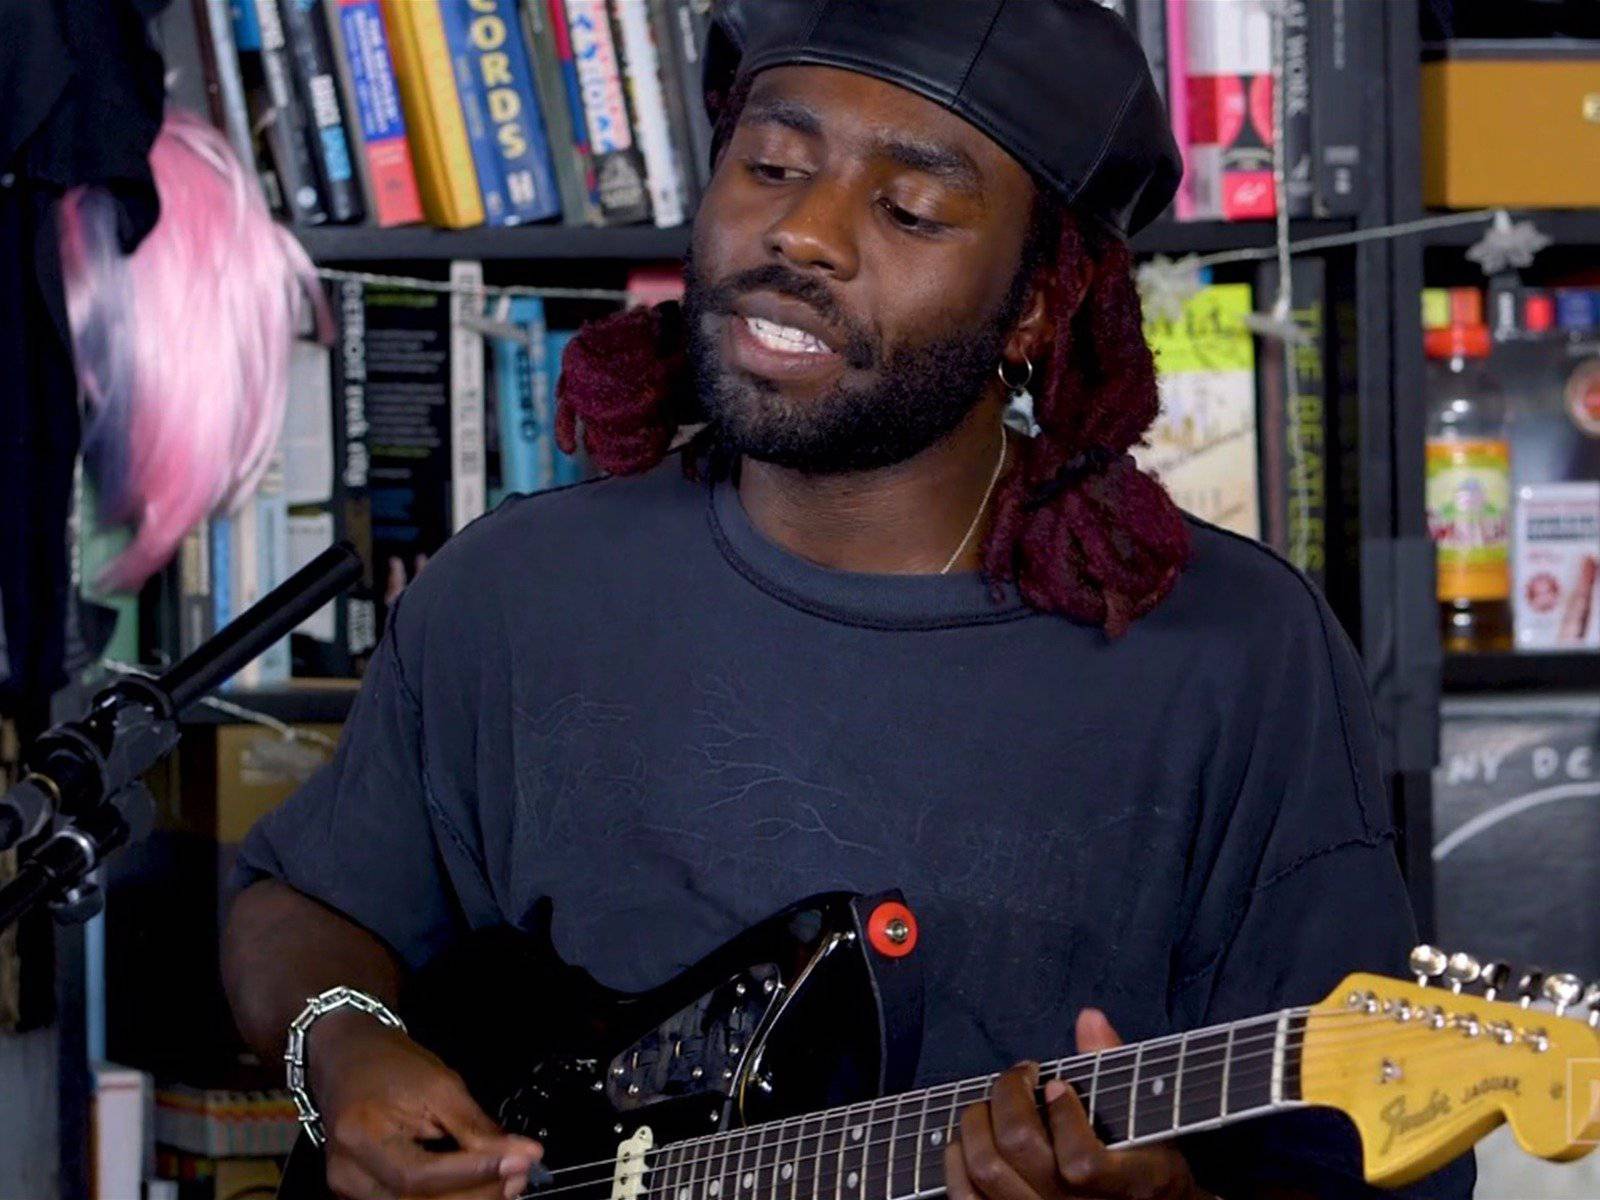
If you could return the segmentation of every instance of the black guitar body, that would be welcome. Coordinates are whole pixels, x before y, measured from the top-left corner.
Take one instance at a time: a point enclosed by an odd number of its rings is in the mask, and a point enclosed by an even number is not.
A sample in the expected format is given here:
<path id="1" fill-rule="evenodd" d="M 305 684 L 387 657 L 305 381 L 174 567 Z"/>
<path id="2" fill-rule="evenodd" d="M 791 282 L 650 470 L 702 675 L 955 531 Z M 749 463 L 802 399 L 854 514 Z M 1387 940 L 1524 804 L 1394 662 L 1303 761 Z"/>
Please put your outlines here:
<path id="1" fill-rule="evenodd" d="M 553 1170 L 615 1158 L 619 1144 L 647 1125 L 655 1146 L 903 1090 L 912 1080 L 920 1050 L 923 1000 L 914 921 L 897 892 L 868 897 L 831 892 L 797 903 L 748 929 L 667 983 L 645 993 L 621 993 L 599 985 L 585 970 L 562 962 L 551 945 L 548 901 L 538 912 L 532 934 L 502 928 L 473 934 L 429 964 L 409 985 L 401 1007 L 411 1035 L 462 1075 L 479 1104 L 508 1130 L 537 1138 L 546 1146 L 545 1165 Z M 302 1135 L 285 1168 L 279 1200 L 327 1200 L 322 1153 Z M 569 1200 L 610 1195 L 610 1179 L 568 1193 Z"/>

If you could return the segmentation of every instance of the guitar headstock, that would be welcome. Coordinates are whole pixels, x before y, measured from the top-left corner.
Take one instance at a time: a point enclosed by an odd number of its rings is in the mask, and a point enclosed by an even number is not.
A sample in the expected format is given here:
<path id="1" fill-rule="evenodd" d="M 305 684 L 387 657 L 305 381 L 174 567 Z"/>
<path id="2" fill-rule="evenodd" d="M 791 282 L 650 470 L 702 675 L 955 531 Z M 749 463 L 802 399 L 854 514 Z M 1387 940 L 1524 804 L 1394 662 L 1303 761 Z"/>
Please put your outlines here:
<path id="1" fill-rule="evenodd" d="M 1306 1017 L 1300 1087 L 1305 1101 L 1339 1108 L 1353 1120 L 1360 1133 L 1368 1181 L 1390 1187 L 1412 1181 L 1452 1160 L 1505 1120 L 1526 1152 L 1552 1161 L 1578 1158 L 1600 1141 L 1600 984 L 1585 985 L 1574 976 L 1522 970 L 1420 945 L 1411 954 L 1412 982 L 1365 974 L 1351 975 Z"/>

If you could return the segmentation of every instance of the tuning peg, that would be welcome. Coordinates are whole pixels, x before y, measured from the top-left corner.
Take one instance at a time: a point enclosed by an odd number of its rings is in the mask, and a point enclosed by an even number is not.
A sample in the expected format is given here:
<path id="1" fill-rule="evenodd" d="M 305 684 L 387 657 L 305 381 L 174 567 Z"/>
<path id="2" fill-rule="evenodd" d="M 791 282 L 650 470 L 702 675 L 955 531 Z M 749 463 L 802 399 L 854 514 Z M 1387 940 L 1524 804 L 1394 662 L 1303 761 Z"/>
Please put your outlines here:
<path id="1" fill-rule="evenodd" d="M 1424 943 L 1413 948 L 1409 957 L 1409 965 L 1420 986 L 1427 987 L 1430 981 L 1437 978 L 1444 973 L 1447 963 L 1446 955 L 1436 947 Z"/>
<path id="2" fill-rule="evenodd" d="M 1464 985 L 1475 982 L 1481 974 L 1481 966 L 1474 957 L 1463 952 L 1457 952 L 1449 957 L 1445 973 L 1451 984 L 1452 992 L 1459 993 Z"/>
<path id="3" fill-rule="evenodd" d="M 1543 982 L 1543 996 L 1555 1004 L 1557 1015 L 1561 1015 L 1569 1007 L 1579 1000 L 1584 990 L 1583 982 L 1575 975 L 1564 973 L 1549 976 Z"/>
<path id="4" fill-rule="evenodd" d="M 1503 962 L 1490 962 L 1483 966 L 1479 979 L 1484 988 L 1485 999 L 1493 1000 L 1505 987 L 1511 976 L 1511 967 Z"/>
<path id="5" fill-rule="evenodd" d="M 1515 989 L 1519 995 L 1521 1007 L 1528 1008 L 1532 1002 L 1540 997 L 1544 976 L 1541 970 L 1534 968 L 1530 968 L 1522 973 L 1518 978 Z"/>

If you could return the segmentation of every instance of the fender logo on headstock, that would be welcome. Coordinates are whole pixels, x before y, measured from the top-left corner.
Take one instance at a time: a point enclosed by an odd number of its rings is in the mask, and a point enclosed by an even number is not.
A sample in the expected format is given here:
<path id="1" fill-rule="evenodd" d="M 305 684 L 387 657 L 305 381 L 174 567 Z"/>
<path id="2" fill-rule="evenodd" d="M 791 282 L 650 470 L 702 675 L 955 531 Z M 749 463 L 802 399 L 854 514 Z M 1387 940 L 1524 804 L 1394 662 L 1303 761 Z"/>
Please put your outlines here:
<path id="1" fill-rule="evenodd" d="M 1464 1105 L 1492 1092 L 1508 1092 L 1517 1096 L 1521 1095 L 1520 1078 L 1513 1076 L 1492 1076 L 1481 1079 L 1464 1092 L 1461 1102 Z"/>
<path id="2" fill-rule="evenodd" d="M 1387 1153 L 1398 1139 L 1424 1128 L 1440 1117 L 1447 1115 L 1452 1111 L 1450 1100 L 1442 1091 L 1435 1089 L 1426 1105 L 1415 1113 L 1407 1111 L 1408 1099 L 1404 1096 L 1397 1097 L 1380 1111 L 1380 1118 L 1388 1125 L 1389 1135 L 1380 1153 Z"/>

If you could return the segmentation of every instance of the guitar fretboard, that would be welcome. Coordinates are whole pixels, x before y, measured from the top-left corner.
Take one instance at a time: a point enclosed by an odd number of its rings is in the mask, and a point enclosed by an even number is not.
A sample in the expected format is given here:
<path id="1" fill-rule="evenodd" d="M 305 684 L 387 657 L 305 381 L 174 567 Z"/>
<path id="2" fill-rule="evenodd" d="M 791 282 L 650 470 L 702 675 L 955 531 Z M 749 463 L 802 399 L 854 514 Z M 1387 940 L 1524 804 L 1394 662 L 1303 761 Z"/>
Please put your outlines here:
<path id="1" fill-rule="evenodd" d="M 995 1077 L 988 1076 L 669 1145 L 651 1153 L 646 1187 L 649 1200 L 915 1200 L 944 1190 L 943 1158 L 965 1107 L 988 1096 Z M 1042 1065 L 1040 1103 L 1043 1083 L 1056 1078 L 1072 1085 L 1105 1143 L 1114 1146 L 1164 1139 L 1245 1119 L 1298 1103 L 1306 1012 L 1298 1009 Z"/>

